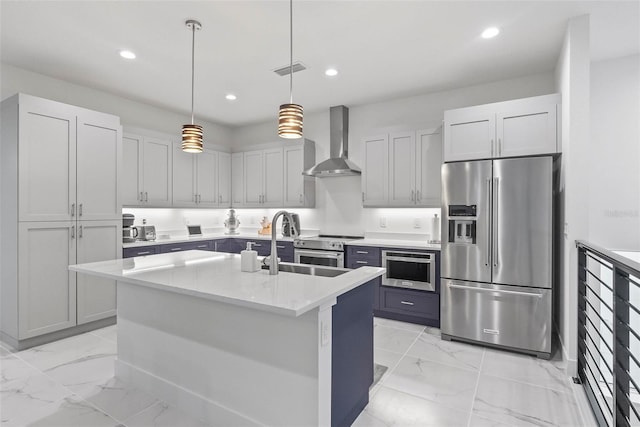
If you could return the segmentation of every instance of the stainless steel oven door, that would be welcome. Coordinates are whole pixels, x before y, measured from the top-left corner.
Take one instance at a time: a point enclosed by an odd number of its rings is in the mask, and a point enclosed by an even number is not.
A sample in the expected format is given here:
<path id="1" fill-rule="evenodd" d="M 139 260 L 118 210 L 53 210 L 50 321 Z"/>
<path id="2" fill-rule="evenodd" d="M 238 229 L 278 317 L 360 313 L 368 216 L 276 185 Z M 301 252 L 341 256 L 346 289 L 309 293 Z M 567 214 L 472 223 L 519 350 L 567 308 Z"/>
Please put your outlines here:
<path id="1" fill-rule="evenodd" d="M 387 269 L 382 278 L 382 285 L 396 287 L 429 291 L 435 291 L 435 255 L 430 253 L 393 251 L 389 250 L 382 250 L 382 266 Z"/>
<path id="2" fill-rule="evenodd" d="M 294 249 L 294 259 L 295 263 L 317 265 L 335 267 L 344 267 L 344 252 L 339 252 L 318 250 Z"/>

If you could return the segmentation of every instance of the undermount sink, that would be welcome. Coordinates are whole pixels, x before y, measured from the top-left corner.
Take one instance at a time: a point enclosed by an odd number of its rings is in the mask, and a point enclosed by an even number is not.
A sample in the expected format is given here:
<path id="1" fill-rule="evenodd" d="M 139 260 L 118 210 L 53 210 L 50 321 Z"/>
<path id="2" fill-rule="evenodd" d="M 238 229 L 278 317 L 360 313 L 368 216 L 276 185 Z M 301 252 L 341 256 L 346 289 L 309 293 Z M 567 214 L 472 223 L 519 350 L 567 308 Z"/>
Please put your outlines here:
<path id="1" fill-rule="evenodd" d="M 341 268 L 320 266 L 304 264 L 286 263 L 279 263 L 278 268 L 280 272 L 284 272 L 308 275 L 328 277 L 335 277 L 351 271 L 349 269 Z M 263 265 L 262 269 L 268 269 L 268 266 Z"/>

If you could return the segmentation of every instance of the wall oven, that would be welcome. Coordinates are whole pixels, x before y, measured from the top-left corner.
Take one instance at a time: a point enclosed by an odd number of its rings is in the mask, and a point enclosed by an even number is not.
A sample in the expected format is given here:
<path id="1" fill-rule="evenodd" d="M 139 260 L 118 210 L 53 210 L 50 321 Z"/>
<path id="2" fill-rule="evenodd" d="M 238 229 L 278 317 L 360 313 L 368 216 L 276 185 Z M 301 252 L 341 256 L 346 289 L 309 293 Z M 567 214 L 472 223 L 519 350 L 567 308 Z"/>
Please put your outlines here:
<path id="1" fill-rule="evenodd" d="M 389 250 L 382 250 L 382 267 L 387 269 L 382 278 L 382 285 L 428 291 L 435 291 L 435 270 L 436 256 L 432 253 Z"/>
<path id="2" fill-rule="evenodd" d="M 294 251 L 294 259 L 295 263 L 308 264 L 335 267 L 344 267 L 344 252 L 331 251 L 307 249 L 296 249 Z"/>

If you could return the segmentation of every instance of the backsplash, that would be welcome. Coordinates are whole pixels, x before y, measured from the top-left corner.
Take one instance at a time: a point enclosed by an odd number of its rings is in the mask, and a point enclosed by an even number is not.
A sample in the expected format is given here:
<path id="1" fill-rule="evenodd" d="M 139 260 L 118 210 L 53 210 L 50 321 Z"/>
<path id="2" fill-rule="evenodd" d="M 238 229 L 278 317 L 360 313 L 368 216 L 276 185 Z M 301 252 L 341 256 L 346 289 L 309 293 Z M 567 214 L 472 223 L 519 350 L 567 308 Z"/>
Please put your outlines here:
<path id="1" fill-rule="evenodd" d="M 320 217 L 321 210 L 315 209 L 294 209 L 287 209 L 299 215 L 303 231 L 308 232 L 319 231 L 325 233 L 330 233 L 334 230 L 339 230 L 341 234 L 352 235 L 361 235 L 372 233 L 396 233 L 422 235 L 428 240 L 433 238 L 433 221 L 434 213 L 440 215 L 440 209 L 424 208 L 362 208 L 356 218 L 350 215 L 347 222 L 343 216 L 341 225 L 331 227 L 327 226 L 327 219 Z M 215 232 L 224 231 L 224 222 L 228 215 L 229 209 L 190 209 L 168 208 L 124 208 L 122 213 L 129 213 L 135 215 L 135 225 L 142 225 L 143 218 L 147 220 L 147 224 L 156 226 L 157 234 L 187 235 L 186 225 L 201 225 L 204 232 Z M 279 209 L 235 209 L 240 221 L 239 233 L 256 233 L 261 227 L 259 223 L 265 215 L 270 220 Z M 278 221 L 278 229 L 282 223 Z"/>

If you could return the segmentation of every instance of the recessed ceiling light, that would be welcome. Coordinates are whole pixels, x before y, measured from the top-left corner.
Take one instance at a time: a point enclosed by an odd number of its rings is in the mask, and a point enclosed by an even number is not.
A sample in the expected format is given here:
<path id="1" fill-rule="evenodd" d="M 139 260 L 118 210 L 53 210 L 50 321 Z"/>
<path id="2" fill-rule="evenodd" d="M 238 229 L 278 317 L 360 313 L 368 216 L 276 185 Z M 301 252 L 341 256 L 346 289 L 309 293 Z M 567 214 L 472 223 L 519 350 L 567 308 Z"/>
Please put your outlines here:
<path id="1" fill-rule="evenodd" d="M 489 27 L 483 31 L 482 36 L 483 38 L 488 39 L 492 38 L 498 35 L 500 31 L 497 27 Z"/>
<path id="2" fill-rule="evenodd" d="M 122 58 L 129 59 L 135 59 L 136 57 L 135 53 L 131 52 L 133 51 L 126 50 L 122 50 L 120 51 L 120 55 Z"/>
<path id="3" fill-rule="evenodd" d="M 237 98 L 237 96 L 233 94 L 228 94 L 224 97 L 228 100 L 236 100 Z"/>
<path id="4" fill-rule="evenodd" d="M 334 68 L 330 68 L 325 71 L 325 75 L 328 76 L 332 77 L 337 75 L 338 73 L 338 71 Z"/>

